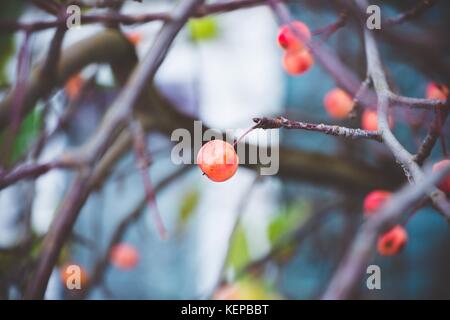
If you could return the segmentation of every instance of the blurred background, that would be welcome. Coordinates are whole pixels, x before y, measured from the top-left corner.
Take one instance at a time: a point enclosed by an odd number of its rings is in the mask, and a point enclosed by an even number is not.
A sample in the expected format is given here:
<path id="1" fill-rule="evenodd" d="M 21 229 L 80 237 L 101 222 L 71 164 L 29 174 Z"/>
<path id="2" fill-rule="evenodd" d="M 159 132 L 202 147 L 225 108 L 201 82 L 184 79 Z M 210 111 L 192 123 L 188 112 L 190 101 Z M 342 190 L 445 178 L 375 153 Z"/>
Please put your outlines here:
<path id="1" fill-rule="evenodd" d="M 373 174 L 374 179 L 351 185 L 320 175 L 308 174 L 308 165 L 297 174 L 284 171 L 274 176 L 260 176 L 258 170 L 241 166 L 231 180 L 219 184 L 207 179 L 196 165 L 174 165 L 170 157 L 173 144 L 165 133 L 151 132 L 148 136 L 148 149 L 153 159 L 148 173 L 157 192 L 156 204 L 170 235 L 168 240 L 160 239 L 145 199 L 144 190 L 133 152 L 128 152 L 118 161 L 101 187 L 93 192 L 86 203 L 52 273 L 45 297 L 49 299 L 187 299 L 230 298 L 245 299 L 315 299 L 320 297 L 363 219 L 362 204 L 365 195 L 375 187 L 396 190 L 405 180 L 388 150 L 376 141 L 348 140 L 306 131 L 280 131 L 278 144 L 297 151 L 328 168 L 345 162 L 351 167 L 376 169 L 384 175 Z M 210 127 L 221 130 L 250 128 L 254 117 L 283 115 L 294 120 L 359 127 L 360 115 L 353 119 L 335 120 L 328 115 L 323 105 L 324 94 L 337 86 L 331 76 L 316 62 L 308 72 L 299 76 L 288 75 L 282 68 L 282 51 L 276 41 L 279 25 L 268 6 L 256 6 L 198 19 L 191 19 L 178 36 L 156 76 L 156 86 L 183 113 L 199 119 Z M 66 170 L 53 170 L 35 179 L 19 182 L 0 191 L 0 299 L 18 299 L 22 296 L 23 280 L 31 271 L 45 235 L 74 174 Z M 450 299 L 450 236 L 448 224 L 428 205 L 411 216 L 406 226 L 410 239 L 401 254 L 391 257 L 372 256 L 371 263 L 381 266 L 382 290 L 367 290 L 364 280 L 354 299 Z M 42 130 L 52 130 L 69 104 L 77 104 L 76 112 L 68 123 L 49 139 L 37 161 L 49 161 L 68 149 L 82 145 L 94 131 L 105 112 L 119 92 L 110 67 L 98 64 L 85 67 L 79 74 L 85 84 L 81 98 L 74 100 L 68 87 L 54 91 L 47 101 L 42 100 L 23 118 L 12 154 L 4 155 L 16 164 L 22 163 Z M 392 86 L 405 96 L 424 97 L 427 84 L 432 81 L 449 83 L 449 2 L 437 1 L 435 5 L 413 20 L 394 27 L 390 36 L 381 37 L 382 58 Z M 354 18 L 328 37 L 315 36 L 363 80 L 367 71 L 362 38 Z M 396 136 L 413 153 L 419 146 L 434 115 L 431 111 L 396 108 L 393 112 Z M 312 31 L 334 23 L 343 9 L 339 1 L 290 1 L 291 16 L 306 23 Z M 0 33 L 0 98 L 4 98 L 16 80 L 17 60 L 24 32 Z M 48 20 L 52 17 L 26 1 L 1 1 L 0 19 L 27 22 Z M 111 238 L 117 234 L 118 226 L 123 228 L 117 242 L 131 246 L 137 251 L 137 264 L 125 271 L 113 264 L 100 265 L 110 249 Z M 162 23 L 152 22 L 120 27 L 125 34 L 133 37 L 138 58 L 142 58 L 151 45 Z M 96 283 L 80 293 L 66 289 L 61 278 L 62 267 L 68 264 L 80 264 L 89 279 L 95 277 Z M 175 1 L 145 1 L 141 2 L 125 1 L 121 13 L 134 14 L 171 11 Z M 33 33 L 30 39 L 31 65 L 37 65 L 45 56 L 55 29 Z M 99 23 L 69 30 L 62 44 L 65 48 L 104 29 Z M 379 1 L 383 17 L 393 16 L 410 8 L 418 1 Z M 32 244 L 25 252 L 14 250 L 19 242 L 31 232 Z M 442 145 L 437 144 L 430 159 L 434 161 L 444 158 Z M 259 141 L 256 136 L 265 134 L 258 130 L 249 134 L 249 141 Z M 130 222 L 126 220 L 132 212 L 138 212 Z M 95 9 L 91 12 L 105 12 L 109 9 Z M 443 134 L 448 138 L 448 124 Z"/>

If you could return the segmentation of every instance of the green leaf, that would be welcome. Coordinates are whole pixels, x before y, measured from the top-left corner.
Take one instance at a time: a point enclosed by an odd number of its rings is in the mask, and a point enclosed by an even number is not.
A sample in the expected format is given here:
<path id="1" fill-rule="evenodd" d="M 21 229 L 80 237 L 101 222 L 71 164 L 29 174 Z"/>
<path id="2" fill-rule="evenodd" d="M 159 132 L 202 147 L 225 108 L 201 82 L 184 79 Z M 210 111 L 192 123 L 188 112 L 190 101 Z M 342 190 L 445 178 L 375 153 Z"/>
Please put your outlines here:
<path id="1" fill-rule="evenodd" d="M 199 192 L 196 190 L 191 190 L 185 194 L 181 201 L 181 203 L 179 211 L 179 217 L 181 222 L 185 223 L 190 218 L 197 207 L 199 202 Z"/>
<path id="2" fill-rule="evenodd" d="M 4 159 L 9 159 L 8 163 L 13 163 L 20 159 L 27 151 L 34 141 L 40 130 L 43 122 L 42 115 L 42 109 L 35 107 L 32 111 L 28 113 L 22 121 L 19 128 L 14 140 L 14 143 L 11 155 Z M 4 146 L 5 137 L 9 137 L 10 128 L 6 128 L 0 135 L 0 146 Z"/>
<path id="3" fill-rule="evenodd" d="M 238 292 L 238 296 L 240 300 L 272 300 L 281 299 L 281 296 L 276 293 L 273 288 L 260 279 L 246 277 L 237 283 Z"/>
<path id="4" fill-rule="evenodd" d="M 7 64 L 12 56 L 14 52 L 14 48 L 13 33 L 0 33 L 0 87 L 6 86 L 8 81 L 5 68 Z M 23 5 L 23 1 L 1 1 L 0 8 L 0 20 L 4 20 L 13 21 L 17 20 L 22 10 Z"/>
<path id="5" fill-rule="evenodd" d="M 217 34 L 217 24 L 216 20 L 212 17 L 203 17 L 205 18 L 194 19 L 190 19 L 188 23 L 189 33 L 190 31 L 190 36 L 193 41 L 199 41 L 210 40 L 216 38 Z"/>
<path id="6" fill-rule="evenodd" d="M 235 270 L 239 270 L 247 264 L 250 260 L 247 238 L 244 229 L 240 223 L 236 228 L 233 235 L 230 246 L 228 254 L 227 262 L 227 266 L 232 268 Z"/>
<path id="7" fill-rule="evenodd" d="M 309 205 L 305 202 L 297 202 L 281 209 L 281 211 L 275 216 L 271 222 L 268 227 L 268 237 L 272 244 L 273 244 L 280 240 L 281 237 L 291 232 L 303 222 L 310 210 Z"/>
<path id="8" fill-rule="evenodd" d="M 194 213 L 198 205 L 200 196 L 198 190 L 190 190 L 185 194 L 181 200 L 179 210 L 179 217 L 176 228 L 176 233 L 183 233 L 188 222 L 191 217 Z"/>

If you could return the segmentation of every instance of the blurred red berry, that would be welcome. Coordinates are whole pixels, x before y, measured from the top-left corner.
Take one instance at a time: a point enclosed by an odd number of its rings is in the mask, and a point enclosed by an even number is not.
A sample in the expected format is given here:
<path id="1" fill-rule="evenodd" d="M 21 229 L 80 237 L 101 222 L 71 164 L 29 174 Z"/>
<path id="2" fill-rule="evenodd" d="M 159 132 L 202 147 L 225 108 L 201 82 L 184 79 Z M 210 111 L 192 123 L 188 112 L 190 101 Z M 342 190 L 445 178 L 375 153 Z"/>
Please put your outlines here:
<path id="1" fill-rule="evenodd" d="M 202 146 L 197 155 L 197 164 L 206 176 L 213 181 L 218 182 L 222 182 L 231 178 L 237 170 L 239 161 L 238 157 L 232 145 L 227 142 L 220 140 L 212 140 Z"/>
<path id="2" fill-rule="evenodd" d="M 84 84 L 84 80 L 82 76 L 80 74 L 76 74 L 70 78 L 69 79 L 66 83 L 64 89 L 65 87 L 65 92 L 68 97 L 70 100 L 74 100 L 79 94 Z"/>
<path id="3" fill-rule="evenodd" d="M 431 82 L 427 85 L 426 92 L 426 98 L 431 99 L 446 100 L 448 96 L 449 90 L 447 86 L 433 82 Z"/>
<path id="4" fill-rule="evenodd" d="M 368 216 L 379 210 L 382 205 L 391 197 L 391 192 L 390 192 L 383 190 L 375 190 L 366 195 L 366 196 L 363 203 L 363 210 L 365 215 Z"/>
<path id="5" fill-rule="evenodd" d="M 130 32 L 126 34 L 127 39 L 134 45 L 135 45 L 139 44 L 142 40 L 142 36 L 141 33 L 137 32 Z"/>
<path id="6" fill-rule="evenodd" d="M 380 255 L 389 256 L 395 255 L 395 254 L 399 253 L 406 244 L 408 240 L 407 232 L 401 225 L 397 225 L 390 230 L 379 237 L 377 244 L 377 249 Z"/>
<path id="7" fill-rule="evenodd" d="M 286 50 L 297 51 L 305 49 L 303 41 L 309 41 L 311 37 L 310 31 L 307 25 L 302 22 L 298 21 L 293 21 L 290 28 L 290 25 L 284 25 L 280 27 L 278 37 L 277 39 L 279 44 L 282 48 Z M 291 27 L 297 30 L 300 35 L 302 35 L 302 39 L 298 39 L 300 38 L 291 29 Z"/>
<path id="8" fill-rule="evenodd" d="M 139 261 L 139 253 L 137 249 L 133 246 L 129 244 L 123 243 L 119 243 L 121 244 L 114 245 L 111 249 L 110 255 L 111 263 L 118 268 L 123 270 L 127 270 L 131 269 L 135 267 Z"/>
<path id="9" fill-rule="evenodd" d="M 283 58 L 283 66 L 287 73 L 291 75 L 299 75 L 309 70 L 313 64 L 314 60 L 311 54 L 306 50 L 301 51 L 287 51 Z"/>
<path id="10" fill-rule="evenodd" d="M 378 119 L 377 112 L 373 110 L 365 110 L 362 115 L 361 122 L 361 126 L 364 130 L 371 131 L 377 131 L 378 129 Z M 394 125 L 394 121 L 391 115 L 389 115 L 388 118 L 388 124 L 391 129 Z"/>
<path id="11" fill-rule="evenodd" d="M 331 117 L 338 119 L 342 119 L 347 117 L 353 107 L 353 100 L 350 95 L 343 90 L 338 88 L 334 88 L 325 95 L 324 100 L 324 105 L 326 110 Z"/>

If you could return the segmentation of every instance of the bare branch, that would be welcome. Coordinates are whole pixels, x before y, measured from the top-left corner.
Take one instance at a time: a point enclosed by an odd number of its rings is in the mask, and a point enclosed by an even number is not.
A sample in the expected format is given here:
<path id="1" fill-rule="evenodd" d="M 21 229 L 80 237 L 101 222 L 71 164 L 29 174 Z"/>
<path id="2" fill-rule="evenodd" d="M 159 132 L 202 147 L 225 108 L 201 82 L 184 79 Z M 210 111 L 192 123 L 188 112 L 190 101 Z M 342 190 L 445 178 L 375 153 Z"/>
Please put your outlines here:
<path id="1" fill-rule="evenodd" d="M 414 108 L 422 108 L 433 109 L 436 107 L 440 107 L 444 109 L 448 109 L 448 106 L 446 106 L 446 101 L 435 99 L 414 98 L 410 97 L 401 96 L 390 92 L 389 97 L 391 101 L 397 103 L 398 105 L 402 105 Z"/>
<path id="2" fill-rule="evenodd" d="M 21 165 L 15 168 L 9 172 L 0 172 L 0 190 L 1 190 L 21 180 L 33 179 L 48 172 L 49 171 L 56 168 L 67 168 L 72 167 L 72 164 L 67 162 L 61 161 L 53 161 L 48 163 L 38 164 L 29 164 Z"/>
<path id="3" fill-rule="evenodd" d="M 125 25 L 141 24 L 156 21 L 168 22 L 172 18 L 170 12 L 152 13 L 136 15 L 128 15 L 115 12 L 109 12 L 104 14 L 83 14 L 80 19 L 82 24 L 107 23 L 107 24 L 118 23 Z M 206 4 L 199 7 L 193 16 L 200 17 L 213 14 L 224 13 L 239 9 L 251 7 L 264 4 L 266 0 L 226 0 L 218 3 Z M 34 32 L 56 27 L 61 26 L 66 26 L 66 21 L 67 17 L 63 16 L 51 21 L 41 21 L 29 23 L 24 23 L 13 21 L 0 21 L 0 32 L 9 32 L 17 30 L 21 30 L 29 32 Z M 58 11 L 53 12 L 51 13 L 56 14 Z M 41 2 L 45 3 L 45 1 L 38 0 Z"/>
<path id="4" fill-rule="evenodd" d="M 350 128 L 334 125 L 318 124 L 306 123 L 297 121 L 289 120 L 280 116 L 276 118 L 254 118 L 253 121 L 257 124 L 256 128 L 267 129 L 281 128 L 290 129 L 297 129 L 311 131 L 321 132 L 325 134 L 330 135 L 354 139 L 367 139 L 382 142 L 382 137 L 379 131 L 370 131 L 359 129 Z"/>
<path id="5" fill-rule="evenodd" d="M 156 199 L 150 179 L 148 171 L 148 168 L 151 162 L 150 157 L 148 153 L 146 140 L 144 131 L 141 124 L 135 120 L 130 120 L 129 126 L 133 139 L 137 165 L 139 171 L 142 177 L 144 188 L 149 209 L 152 214 L 155 224 L 161 238 L 163 239 L 167 239 L 168 235 L 156 203 Z"/>
<path id="6" fill-rule="evenodd" d="M 388 122 L 388 111 L 390 104 L 391 93 L 384 73 L 377 45 L 373 33 L 364 27 L 364 32 L 365 48 L 368 67 L 368 72 L 373 82 L 378 99 L 378 127 L 381 132 L 382 137 L 385 144 L 390 150 L 398 162 L 402 167 L 407 177 L 411 182 L 418 183 L 424 179 L 423 172 L 414 160 L 412 155 L 405 149 L 395 137 L 390 128 Z M 449 205 L 444 201 L 445 195 L 435 187 L 429 194 L 433 203 L 446 218 L 450 217 Z M 366 0 L 356 0 L 361 10 L 369 5 Z M 439 199 L 436 203 L 435 199 Z"/>
<path id="7" fill-rule="evenodd" d="M 348 18 L 348 10 L 343 10 L 339 15 L 339 17 L 337 21 L 331 24 L 319 29 L 315 30 L 310 33 L 313 35 L 321 35 L 322 40 L 324 41 L 326 40 L 333 34 L 338 30 L 346 25 Z"/>
<path id="8" fill-rule="evenodd" d="M 349 118 L 353 118 L 356 117 L 356 116 L 360 101 L 361 98 L 364 94 L 368 88 L 371 82 L 371 80 L 369 76 L 366 77 L 366 78 L 361 84 L 359 88 L 354 96 L 353 101 L 353 106 L 351 111 L 349 115 Z"/>

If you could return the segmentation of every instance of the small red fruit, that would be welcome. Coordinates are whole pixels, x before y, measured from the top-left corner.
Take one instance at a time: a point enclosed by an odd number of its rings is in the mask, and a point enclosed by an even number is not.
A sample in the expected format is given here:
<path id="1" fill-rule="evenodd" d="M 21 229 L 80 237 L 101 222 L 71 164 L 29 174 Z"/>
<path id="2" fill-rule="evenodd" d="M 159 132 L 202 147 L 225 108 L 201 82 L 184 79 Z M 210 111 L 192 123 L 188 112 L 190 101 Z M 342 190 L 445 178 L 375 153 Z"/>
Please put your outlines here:
<path id="1" fill-rule="evenodd" d="M 449 174 L 442 179 L 438 185 L 438 188 L 442 190 L 444 192 L 448 194 L 450 194 L 450 174 Z M 446 159 L 438 162 L 433 165 L 432 170 L 434 172 L 441 170 L 445 167 L 449 165 L 450 165 L 450 159 Z"/>
<path id="2" fill-rule="evenodd" d="M 306 50 L 301 51 L 287 51 L 283 58 L 283 66 L 287 73 L 294 75 L 299 75 L 309 70 L 313 64 L 314 60 L 311 54 Z"/>
<path id="3" fill-rule="evenodd" d="M 111 249 L 110 255 L 111 263 L 118 268 L 123 270 L 127 270 L 131 269 L 135 267 L 139 261 L 139 253 L 137 249 L 133 246 L 129 244 L 123 243 L 119 243 L 121 244 L 114 245 Z"/>
<path id="4" fill-rule="evenodd" d="M 142 40 L 142 36 L 141 33 L 137 32 L 130 32 L 126 34 L 127 39 L 134 45 L 135 45 L 139 44 Z"/>
<path id="5" fill-rule="evenodd" d="M 213 181 L 218 182 L 222 182 L 227 180 L 233 176 L 237 170 L 239 161 L 238 157 L 232 145 L 222 140 L 211 140 L 200 148 L 197 157 L 197 164 L 206 176 Z"/>
<path id="6" fill-rule="evenodd" d="M 391 197 L 391 192 L 390 192 L 383 190 L 375 190 L 366 195 L 366 196 L 363 203 L 363 209 L 365 216 L 369 216 L 379 210 L 382 205 Z"/>
<path id="7" fill-rule="evenodd" d="M 70 100 L 74 100 L 77 97 L 81 90 L 84 84 L 84 80 L 82 76 L 79 74 L 77 74 L 73 76 L 66 82 L 65 86 L 65 90 L 66 94 Z"/>
<path id="8" fill-rule="evenodd" d="M 290 25 L 284 25 L 280 27 L 278 37 L 277 39 L 279 44 L 283 49 L 288 50 L 298 51 L 304 49 L 303 41 L 309 41 L 311 37 L 310 31 L 307 25 L 302 22 L 298 21 L 294 21 L 291 25 L 295 30 L 297 30 L 300 35 L 302 35 L 302 39 L 299 39 L 299 37 L 296 33 L 292 31 Z"/>
<path id="9" fill-rule="evenodd" d="M 433 99 L 444 100 L 444 101 L 447 99 L 449 91 L 448 87 L 442 84 L 437 83 L 433 82 L 431 82 L 427 85 L 426 92 L 426 97 L 429 99 Z"/>
<path id="10" fill-rule="evenodd" d="M 348 116 L 353 107 L 353 101 L 350 95 L 343 90 L 338 88 L 334 88 L 325 95 L 324 100 L 324 105 L 326 110 L 331 117 L 339 119 L 342 119 Z"/>
<path id="11" fill-rule="evenodd" d="M 77 264 L 71 263 L 65 263 L 60 269 L 60 277 L 62 282 L 64 286 L 68 286 L 68 281 L 72 282 L 74 280 L 73 276 L 75 275 L 74 270 L 77 270 L 75 269 L 71 269 L 71 265 L 72 266 L 78 267 L 80 272 L 79 274 L 80 278 L 79 281 L 82 290 L 88 281 L 88 276 L 86 271 L 85 268 Z"/>
<path id="12" fill-rule="evenodd" d="M 404 247 L 408 240 L 407 232 L 401 225 L 397 225 L 390 230 L 379 237 L 377 244 L 377 249 L 380 255 L 391 256 L 396 254 L 400 252 L 403 247 Z"/>
<path id="13" fill-rule="evenodd" d="M 361 122 L 361 126 L 364 130 L 371 131 L 377 131 L 378 129 L 378 119 L 377 112 L 372 110 L 365 110 L 362 115 Z M 389 114 L 388 119 L 389 126 L 391 129 L 394 125 L 394 121 L 393 118 Z"/>

